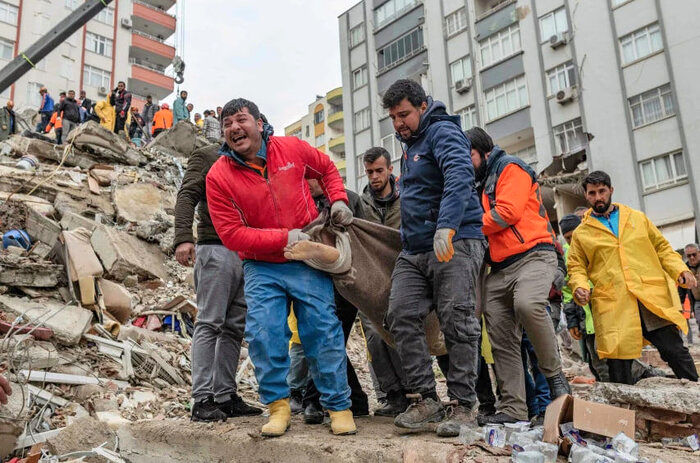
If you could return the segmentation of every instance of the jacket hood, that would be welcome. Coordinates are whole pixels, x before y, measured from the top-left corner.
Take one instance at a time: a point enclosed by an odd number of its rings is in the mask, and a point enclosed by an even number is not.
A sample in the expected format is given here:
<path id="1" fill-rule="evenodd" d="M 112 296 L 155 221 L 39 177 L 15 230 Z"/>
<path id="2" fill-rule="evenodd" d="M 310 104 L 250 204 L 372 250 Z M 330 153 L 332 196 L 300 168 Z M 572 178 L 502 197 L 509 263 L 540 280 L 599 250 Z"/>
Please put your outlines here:
<path id="1" fill-rule="evenodd" d="M 434 100 L 431 96 L 427 96 L 427 108 L 420 119 L 418 130 L 407 139 L 402 138 L 397 132 L 396 137 L 401 141 L 408 144 L 412 144 L 422 136 L 431 124 L 440 121 L 449 121 L 454 123 L 461 128 L 460 120 L 459 116 L 447 114 L 446 107 L 444 103 L 438 100 Z"/>
<path id="2" fill-rule="evenodd" d="M 364 187 L 363 192 L 363 196 L 373 201 L 377 204 L 383 207 L 388 205 L 394 202 L 399 197 L 399 193 L 396 187 L 396 177 L 392 174 L 389 179 L 389 182 L 391 187 L 391 191 L 388 196 L 383 198 L 376 195 L 374 191 L 371 188 L 369 184 Z"/>
<path id="3" fill-rule="evenodd" d="M 486 161 L 487 168 L 487 172 L 490 171 L 500 158 L 506 155 L 505 151 L 501 149 L 498 145 L 494 145 L 490 155 Z"/>
<path id="4" fill-rule="evenodd" d="M 270 138 L 274 133 L 274 128 L 268 123 L 264 122 L 263 124 L 261 148 L 256 155 L 266 161 L 267 147 Z M 246 164 L 243 157 L 228 146 L 226 142 L 224 141 L 219 151 L 220 155 L 226 156 L 232 159 L 241 165 L 246 166 Z"/>

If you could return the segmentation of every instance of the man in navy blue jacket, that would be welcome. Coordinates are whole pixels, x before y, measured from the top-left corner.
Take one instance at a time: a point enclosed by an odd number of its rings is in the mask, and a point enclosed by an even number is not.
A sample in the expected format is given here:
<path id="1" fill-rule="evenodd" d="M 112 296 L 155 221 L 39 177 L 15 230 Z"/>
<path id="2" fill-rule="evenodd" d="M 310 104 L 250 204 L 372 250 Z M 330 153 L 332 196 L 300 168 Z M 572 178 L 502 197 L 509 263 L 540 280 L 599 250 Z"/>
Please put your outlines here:
<path id="1" fill-rule="evenodd" d="M 387 320 L 404 368 L 411 406 L 395 419 L 395 426 L 417 430 L 436 429 L 439 436 L 458 436 L 460 425 L 475 424 L 476 383 L 480 325 L 475 313 L 475 286 L 486 248 L 482 231 L 482 211 L 474 184 L 474 171 L 471 161 L 471 145 L 461 129 L 459 117 L 448 115 L 443 103 L 426 96 L 422 87 L 412 80 L 402 79 L 392 84 L 383 97 L 383 106 L 388 110 L 399 139 L 404 147 L 399 188 L 401 192 L 401 232 L 403 247 L 395 265 Z M 452 411 L 448 412 L 437 397 L 431 359 L 425 336 L 424 321 L 430 310 L 436 310 L 449 354 L 449 368 L 447 374 L 448 395 L 452 402 Z"/>

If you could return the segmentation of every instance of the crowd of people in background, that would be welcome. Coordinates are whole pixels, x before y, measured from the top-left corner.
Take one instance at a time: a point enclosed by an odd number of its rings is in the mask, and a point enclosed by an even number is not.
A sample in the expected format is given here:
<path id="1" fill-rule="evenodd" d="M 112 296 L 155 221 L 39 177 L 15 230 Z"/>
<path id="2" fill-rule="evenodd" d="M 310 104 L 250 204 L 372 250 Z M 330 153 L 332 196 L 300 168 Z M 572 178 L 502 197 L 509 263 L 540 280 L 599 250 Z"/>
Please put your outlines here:
<path id="1" fill-rule="evenodd" d="M 220 117 L 221 108 L 204 111 L 204 118 L 199 114 L 195 114 L 194 121 L 190 120 L 194 107 L 192 103 L 186 103 L 188 91 L 181 91 L 171 107 L 165 102 L 158 104 L 154 103 L 152 96 L 148 95 L 140 108 L 134 105 L 132 93 L 127 90 L 125 82 L 121 81 L 103 100 L 94 101 L 86 96 L 86 92 L 82 89 L 77 99 L 74 90 L 59 93 L 58 102 L 51 96 L 46 87 L 41 87 L 39 91 L 41 98 L 38 113 L 40 119 L 34 131 L 45 135 L 53 132 L 56 145 L 65 143 L 69 134 L 81 124 L 93 120 L 106 129 L 123 137 L 130 143 L 137 147 L 143 145 L 180 121 L 194 122 L 197 133 L 216 143 L 221 140 Z M 18 132 L 12 100 L 8 102 L 0 111 L 0 140 L 6 139 L 10 135 Z"/>

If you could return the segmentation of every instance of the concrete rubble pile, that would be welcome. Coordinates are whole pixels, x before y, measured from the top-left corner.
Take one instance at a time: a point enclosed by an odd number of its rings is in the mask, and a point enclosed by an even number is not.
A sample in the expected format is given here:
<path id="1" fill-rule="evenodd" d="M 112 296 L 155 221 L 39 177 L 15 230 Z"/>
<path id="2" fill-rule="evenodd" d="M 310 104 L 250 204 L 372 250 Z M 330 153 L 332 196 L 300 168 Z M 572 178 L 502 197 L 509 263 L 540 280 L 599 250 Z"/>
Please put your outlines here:
<path id="1" fill-rule="evenodd" d="M 167 256 L 172 253 L 175 198 L 191 151 L 208 143 L 194 134 L 191 124 L 182 123 L 162 134 L 146 148 L 137 148 L 91 121 L 72 132 L 62 147 L 30 134 L 16 135 L 0 143 L 0 235 L 6 238 L 0 252 L 0 359 L 14 390 L 9 405 L 0 407 L 0 450 L 26 457 L 43 445 L 42 455 L 67 453 L 66 449 L 50 445 L 60 431 L 71 424 L 88 418 L 110 432 L 128 421 L 189 416 L 190 356 L 189 349 L 196 316 L 191 269 L 182 268 Z M 109 461 L 118 461 L 106 447 L 84 449 Z M 27 170 L 20 160 L 31 156 L 38 161 L 36 168 Z"/>

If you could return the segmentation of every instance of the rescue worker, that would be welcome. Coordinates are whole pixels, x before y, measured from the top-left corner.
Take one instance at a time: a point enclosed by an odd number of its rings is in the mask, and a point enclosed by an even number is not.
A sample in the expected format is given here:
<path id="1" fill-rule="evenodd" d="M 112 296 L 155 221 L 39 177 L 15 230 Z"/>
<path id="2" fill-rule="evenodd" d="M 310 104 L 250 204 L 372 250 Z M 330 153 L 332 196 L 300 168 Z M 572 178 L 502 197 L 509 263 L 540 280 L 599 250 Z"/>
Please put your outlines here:
<path id="1" fill-rule="evenodd" d="M 269 405 L 270 419 L 262 428 L 262 435 L 270 437 L 283 435 L 290 425 L 291 411 L 289 403 L 290 391 L 286 378 L 289 367 L 288 345 L 290 336 L 287 320 L 289 301 L 293 302 L 299 333 L 315 384 L 320 393 L 320 403 L 330 414 L 332 432 L 337 435 L 354 434 L 356 429 L 352 414 L 342 327 L 334 313 L 335 309 L 332 280 L 327 274 L 312 268 L 301 262 L 289 262 L 284 257 L 285 247 L 310 237 L 300 230 L 315 219 L 318 214 L 305 179 L 312 178 L 319 180 L 331 205 L 331 220 L 338 225 L 348 225 L 353 219 L 340 175 L 328 156 L 295 137 L 274 137 L 272 127 L 263 123 L 260 112 L 253 102 L 240 98 L 228 102 L 222 112 L 225 142 L 220 151 L 221 156 L 208 173 L 206 183 L 207 199 L 213 224 L 224 246 L 239 253 L 244 262 L 245 297 L 247 302 L 246 337 L 258 384 L 261 403 Z"/>
<path id="2" fill-rule="evenodd" d="M 382 147 L 374 147 L 367 150 L 363 156 L 363 163 L 368 180 L 368 184 L 364 189 L 361 198 L 365 219 L 377 223 L 396 229 L 400 228 L 401 221 L 400 210 L 400 198 L 391 162 L 390 154 Z M 370 365 L 376 377 L 380 389 L 386 396 L 386 405 L 374 411 L 374 415 L 395 417 L 406 410 L 409 404 L 404 387 L 405 383 L 405 377 L 398 352 L 386 343 L 367 318 L 360 312 L 360 317 L 366 340 L 367 346 L 371 359 Z"/>
<path id="3" fill-rule="evenodd" d="M 485 251 L 485 243 L 481 229 L 481 210 L 474 184 L 474 172 L 469 154 L 471 145 L 460 128 L 459 117 L 448 115 L 444 104 L 429 97 L 416 81 L 401 78 L 389 87 L 382 98 L 383 107 L 388 110 L 398 139 L 405 144 L 399 187 L 401 194 L 401 222 L 402 250 L 397 259 L 393 273 L 387 321 L 395 342 L 406 377 L 406 387 L 412 402 L 406 410 L 395 418 L 395 426 L 415 430 L 432 430 L 437 422 L 437 434 L 441 436 L 457 436 L 461 426 L 476 423 L 476 383 L 480 326 L 475 313 L 475 287 Z M 429 312 L 435 309 L 448 351 L 447 392 L 452 402 L 449 414 L 437 396 L 435 379 L 425 334 L 424 322 Z"/>
<path id="4" fill-rule="evenodd" d="M 162 132 L 171 128 L 173 124 L 173 114 L 169 107 L 168 103 L 162 103 L 161 108 L 157 111 L 153 117 L 152 128 L 152 134 L 154 138 Z"/>
<path id="5" fill-rule="evenodd" d="M 101 126 L 110 131 L 114 131 L 115 118 L 116 116 L 114 104 L 114 96 L 113 94 L 100 101 L 96 104 L 94 108 L 94 112 L 99 118 Z"/>
<path id="6" fill-rule="evenodd" d="M 154 116 L 157 109 L 152 99 L 152 95 L 147 95 L 146 102 L 143 107 L 141 114 L 141 116 L 145 124 L 144 137 L 146 141 L 150 141 L 152 132 L 152 125 Z"/>
<path id="7" fill-rule="evenodd" d="M 557 254 L 554 243 L 556 239 L 540 196 L 540 192 L 534 171 L 519 158 L 507 155 L 500 147 L 494 145 L 490 136 L 482 128 L 474 127 L 466 132 L 471 144 L 471 158 L 475 167 L 477 181 L 485 180 L 482 194 L 483 216 L 483 231 L 489 242 L 489 262 L 492 270 L 486 278 L 484 316 L 494 359 L 494 367 L 501 396 L 497 414 L 481 417 L 480 424 L 501 424 L 528 419 L 524 374 L 521 353 L 521 343 L 523 328 L 534 349 L 540 370 L 544 375 L 549 386 L 551 401 L 571 391 L 562 369 L 555 331 L 547 309 L 548 299 L 557 271 Z"/>
<path id="8" fill-rule="evenodd" d="M 50 133 L 51 130 L 54 129 L 55 141 L 56 144 L 62 144 L 62 119 L 61 115 L 55 110 L 45 128 L 45 133 Z"/>
<path id="9" fill-rule="evenodd" d="M 633 384 L 632 364 L 634 359 L 640 357 L 644 339 L 652 343 L 677 377 L 697 381 L 698 375 L 692 358 L 678 331 L 687 329 L 687 324 L 680 311 L 681 305 L 675 283 L 686 288 L 696 288 L 696 278 L 646 215 L 627 206 L 612 202 L 613 189 L 609 175 L 601 170 L 589 174 L 582 183 L 586 199 L 592 209 L 586 213 L 580 226 L 574 231 L 568 258 L 569 284 L 576 302 L 581 306 L 591 302 L 598 355 L 607 360 L 611 382 Z M 593 284 L 593 293 L 589 286 L 589 279 Z"/>
<path id="10" fill-rule="evenodd" d="M 9 100 L 4 108 L 0 109 L 0 141 L 6 140 L 10 135 L 17 133 L 16 121 L 16 117 L 13 108 L 14 104 L 12 100 Z"/>

